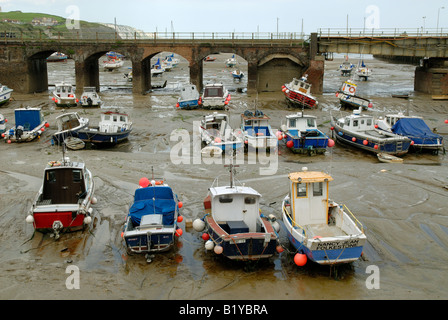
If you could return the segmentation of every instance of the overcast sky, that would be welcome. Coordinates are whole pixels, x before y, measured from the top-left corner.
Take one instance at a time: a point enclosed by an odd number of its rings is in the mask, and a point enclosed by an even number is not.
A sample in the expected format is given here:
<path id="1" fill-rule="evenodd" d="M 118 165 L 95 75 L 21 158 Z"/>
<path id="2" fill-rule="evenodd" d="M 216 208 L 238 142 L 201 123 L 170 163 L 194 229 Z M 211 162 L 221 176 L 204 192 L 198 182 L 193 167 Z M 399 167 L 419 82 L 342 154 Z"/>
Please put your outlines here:
<path id="1" fill-rule="evenodd" d="M 395 28 L 415 30 L 424 26 L 428 28 L 436 28 L 439 15 L 439 27 L 448 30 L 448 0 L 429 0 L 425 1 L 407 0 L 309 0 L 305 1 L 301 0 L 165 0 L 161 1 L 143 0 L 28 0 L 0 0 L 0 5 L 3 12 L 17 10 L 24 12 L 41 12 L 66 17 L 79 15 L 80 19 L 92 22 L 113 23 L 116 17 L 118 24 L 127 25 L 148 32 L 160 31 L 193 32 L 277 32 L 277 27 L 279 32 L 301 32 L 303 18 L 304 32 L 308 34 L 322 28 L 347 28 L 347 14 L 349 28 L 363 28 L 364 24 L 369 28 Z"/>

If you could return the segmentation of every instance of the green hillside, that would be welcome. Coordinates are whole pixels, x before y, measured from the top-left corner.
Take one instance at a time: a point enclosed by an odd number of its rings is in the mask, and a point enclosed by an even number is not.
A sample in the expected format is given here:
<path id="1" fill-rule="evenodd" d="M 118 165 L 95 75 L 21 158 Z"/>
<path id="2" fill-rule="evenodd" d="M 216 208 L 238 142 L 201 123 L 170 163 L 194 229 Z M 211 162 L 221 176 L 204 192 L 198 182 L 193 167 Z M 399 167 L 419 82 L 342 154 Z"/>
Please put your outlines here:
<path id="1" fill-rule="evenodd" d="M 66 18 L 49 14 L 39 13 L 25 13 L 18 11 L 12 11 L 10 12 L 0 12 L 0 35 L 6 33 L 14 33 L 16 37 L 22 36 L 24 38 L 36 38 L 41 32 L 44 38 L 45 37 L 49 38 L 56 35 L 65 35 L 70 38 L 70 34 L 78 34 L 80 38 L 94 38 L 96 33 L 106 34 L 114 32 L 114 30 L 100 24 L 80 20 L 80 30 L 68 30 L 66 26 Z M 53 26 L 33 26 L 31 23 L 34 18 L 43 18 L 43 17 L 55 19 L 60 24 Z M 7 22 L 3 22 L 4 19 L 17 20 L 21 22 L 21 24 Z"/>

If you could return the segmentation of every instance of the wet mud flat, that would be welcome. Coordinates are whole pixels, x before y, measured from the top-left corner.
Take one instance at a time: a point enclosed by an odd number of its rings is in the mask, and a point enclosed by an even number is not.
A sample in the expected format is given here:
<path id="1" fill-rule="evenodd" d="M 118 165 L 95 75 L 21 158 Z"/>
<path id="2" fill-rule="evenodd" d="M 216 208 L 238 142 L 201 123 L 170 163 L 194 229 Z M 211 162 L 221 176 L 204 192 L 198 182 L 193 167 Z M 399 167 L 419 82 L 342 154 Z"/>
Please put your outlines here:
<path id="1" fill-rule="evenodd" d="M 73 109 L 90 119 L 92 126 L 98 122 L 100 111 L 114 109 L 129 113 L 135 127 L 128 141 L 110 149 L 89 148 L 67 153 L 72 159 L 81 158 L 93 173 L 98 204 L 94 205 L 94 218 L 90 227 L 81 232 L 64 234 L 57 242 L 47 234 L 35 233 L 25 218 L 41 183 L 43 169 L 48 161 L 61 159 L 61 149 L 50 144 L 50 137 L 56 130 L 54 119 L 64 111 L 53 106 L 48 94 L 14 95 L 15 100 L 0 108 L 0 112 L 14 123 L 14 109 L 24 105 L 41 106 L 50 127 L 40 140 L 25 144 L 0 144 L 0 178 L 2 183 L 0 197 L 0 299 L 141 299 L 236 300 L 369 299 L 446 299 L 448 295 L 448 214 L 446 207 L 448 200 L 448 162 L 445 153 L 439 155 L 410 153 L 403 157 L 404 164 L 379 163 L 375 155 L 337 144 L 322 156 L 293 155 L 282 142 L 279 147 L 277 169 L 273 175 L 260 175 L 260 168 L 268 165 L 249 162 L 247 157 L 237 170 L 237 178 L 263 195 L 261 208 L 264 213 L 281 217 L 281 201 L 288 191 L 287 175 L 305 166 L 310 170 L 321 170 L 330 173 L 335 180 L 330 183 L 330 198 L 346 205 L 362 223 L 368 239 L 363 258 L 349 265 L 332 268 L 310 264 L 299 269 L 293 262 L 293 248 L 289 246 L 284 229 L 280 230 L 280 240 L 287 250 L 266 261 L 247 264 L 232 262 L 205 250 L 201 235 L 185 225 L 187 219 L 193 220 L 203 216 L 203 200 L 216 175 L 227 175 L 223 160 L 213 164 L 195 164 L 192 158 L 184 164 L 173 164 L 171 151 L 177 142 L 170 138 L 173 132 L 184 129 L 193 134 L 193 124 L 210 111 L 202 110 L 176 110 L 177 85 L 189 81 L 186 67 L 182 65 L 164 76 L 169 80 L 167 88 L 141 96 L 133 96 L 129 89 L 107 87 L 108 83 L 121 82 L 121 73 L 100 74 L 105 78 L 101 94 L 105 104 L 101 109 Z M 185 206 L 180 210 L 185 219 L 181 224 L 184 233 L 172 251 L 157 255 L 149 265 L 142 255 L 126 255 L 120 236 L 126 215 L 141 177 L 150 176 L 152 166 L 156 175 L 165 177 Z M 448 129 L 444 122 L 448 117 L 447 101 L 432 101 L 429 96 L 413 93 L 413 102 L 391 98 L 391 94 L 407 92 L 412 86 L 413 65 L 393 65 L 371 59 L 374 74 L 370 80 L 358 85 L 373 101 L 374 107 L 368 111 L 379 115 L 385 112 L 409 109 L 410 113 L 423 116 L 427 123 L 448 138 Z M 287 107 L 279 87 L 279 93 L 260 93 L 256 99 L 234 89 L 230 106 L 231 126 L 239 126 L 240 114 L 257 103 L 258 108 L 270 116 L 272 128 L 279 128 L 286 115 L 299 111 Z M 343 114 L 350 111 L 339 110 L 334 92 L 345 79 L 336 72 L 340 61 L 327 62 L 324 95 L 318 96 L 319 109 L 304 111 L 317 116 L 320 129 L 330 135 L 330 113 Z M 229 68 L 224 67 L 224 58 L 219 57 L 206 72 L 215 81 L 223 81 L 233 86 Z M 80 289 L 67 290 L 68 267 L 78 267 L 80 274 Z M 371 266 L 375 266 L 379 271 L 380 289 L 368 289 Z M 376 83 L 390 83 L 382 89 Z"/>

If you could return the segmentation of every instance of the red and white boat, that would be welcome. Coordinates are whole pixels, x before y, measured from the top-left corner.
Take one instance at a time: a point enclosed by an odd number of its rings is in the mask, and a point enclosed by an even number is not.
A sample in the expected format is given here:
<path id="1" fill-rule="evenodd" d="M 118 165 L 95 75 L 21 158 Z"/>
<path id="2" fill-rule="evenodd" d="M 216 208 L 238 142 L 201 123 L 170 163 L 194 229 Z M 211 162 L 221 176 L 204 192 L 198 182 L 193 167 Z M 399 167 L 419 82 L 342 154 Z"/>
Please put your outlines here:
<path id="1" fill-rule="evenodd" d="M 282 89 L 288 102 L 294 106 L 310 108 L 317 108 L 318 103 L 315 97 L 311 95 L 310 90 L 311 92 L 311 84 L 307 82 L 307 76 L 306 74 L 299 79 L 294 78 L 289 84 L 285 84 Z"/>
<path id="2" fill-rule="evenodd" d="M 83 162 L 73 162 L 64 154 L 62 160 L 58 161 L 50 161 L 44 171 L 43 183 L 39 191 L 27 217 L 26 222 L 33 224 L 35 230 L 43 232 L 50 232 L 57 240 L 62 232 L 81 230 L 92 222 L 91 215 L 93 211 L 90 204 L 95 204 L 97 200 L 93 197 L 94 189 L 94 183 L 92 173 L 88 170 Z"/>

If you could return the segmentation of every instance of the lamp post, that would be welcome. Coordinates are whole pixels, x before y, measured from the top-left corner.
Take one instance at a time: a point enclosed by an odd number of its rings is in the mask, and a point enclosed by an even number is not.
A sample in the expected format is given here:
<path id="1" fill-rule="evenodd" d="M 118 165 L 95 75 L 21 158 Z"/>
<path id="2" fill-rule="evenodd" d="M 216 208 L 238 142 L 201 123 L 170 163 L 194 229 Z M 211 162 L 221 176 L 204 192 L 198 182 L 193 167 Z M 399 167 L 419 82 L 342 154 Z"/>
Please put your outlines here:
<path id="1" fill-rule="evenodd" d="M 423 19 L 423 28 L 422 33 L 424 33 L 425 29 L 425 22 L 426 16 L 422 17 Z"/>
<path id="2" fill-rule="evenodd" d="M 436 33 L 438 33 L 439 25 L 439 20 L 440 10 L 445 8 L 443 6 L 439 8 L 438 9 L 437 24 Z"/>

